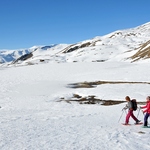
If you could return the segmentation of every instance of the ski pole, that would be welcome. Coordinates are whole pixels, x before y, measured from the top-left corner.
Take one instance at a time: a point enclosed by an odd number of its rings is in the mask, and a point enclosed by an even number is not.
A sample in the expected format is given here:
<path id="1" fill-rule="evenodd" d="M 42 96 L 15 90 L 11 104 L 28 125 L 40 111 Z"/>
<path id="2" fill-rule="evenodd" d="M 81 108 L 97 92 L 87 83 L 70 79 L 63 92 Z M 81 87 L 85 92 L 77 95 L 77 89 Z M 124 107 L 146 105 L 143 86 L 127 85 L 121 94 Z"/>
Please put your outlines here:
<path id="1" fill-rule="evenodd" d="M 122 113 L 118 121 L 119 122 L 122 117 L 122 116 L 124 112 L 124 110 L 122 110 Z"/>

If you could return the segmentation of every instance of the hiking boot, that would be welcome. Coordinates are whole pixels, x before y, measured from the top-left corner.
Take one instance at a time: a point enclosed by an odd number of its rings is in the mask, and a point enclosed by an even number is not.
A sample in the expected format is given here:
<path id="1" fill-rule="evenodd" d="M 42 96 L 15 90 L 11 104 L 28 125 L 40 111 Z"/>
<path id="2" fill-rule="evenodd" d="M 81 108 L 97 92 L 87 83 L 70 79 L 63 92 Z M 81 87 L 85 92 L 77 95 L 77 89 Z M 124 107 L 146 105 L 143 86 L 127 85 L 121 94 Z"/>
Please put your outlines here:
<path id="1" fill-rule="evenodd" d="M 139 120 L 137 120 L 135 124 L 138 124 L 142 121 Z"/>
<path id="2" fill-rule="evenodd" d="M 150 128 L 150 126 L 141 126 L 144 128 Z"/>

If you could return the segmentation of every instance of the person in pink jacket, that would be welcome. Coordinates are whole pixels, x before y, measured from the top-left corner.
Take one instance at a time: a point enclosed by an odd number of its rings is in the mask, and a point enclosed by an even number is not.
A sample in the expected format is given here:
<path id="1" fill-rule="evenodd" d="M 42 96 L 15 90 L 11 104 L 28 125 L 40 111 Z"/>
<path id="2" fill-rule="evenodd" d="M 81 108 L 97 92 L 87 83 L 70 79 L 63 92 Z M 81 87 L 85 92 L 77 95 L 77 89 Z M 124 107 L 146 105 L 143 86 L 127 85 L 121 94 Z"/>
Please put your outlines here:
<path id="1" fill-rule="evenodd" d="M 147 104 L 144 106 L 139 107 L 142 109 L 144 109 L 143 112 L 144 113 L 146 113 L 144 117 L 144 127 L 148 127 L 148 118 L 150 115 L 150 96 L 149 96 L 145 99 L 147 100 Z"/>

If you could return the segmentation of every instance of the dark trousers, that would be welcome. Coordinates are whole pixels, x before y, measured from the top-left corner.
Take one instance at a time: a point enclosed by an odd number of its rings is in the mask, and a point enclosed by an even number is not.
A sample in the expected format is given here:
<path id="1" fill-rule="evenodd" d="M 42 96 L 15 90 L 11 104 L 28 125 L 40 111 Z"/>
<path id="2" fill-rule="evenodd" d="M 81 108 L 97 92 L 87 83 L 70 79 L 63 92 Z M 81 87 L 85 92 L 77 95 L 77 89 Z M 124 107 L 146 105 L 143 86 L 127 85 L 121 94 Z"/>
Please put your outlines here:
<path id="1" fill-rule="evenodd" d="M 150 116 L 149 112 L 148 114 L 147 112 L 144 117 L 144 126 L 147 126 L 148 125 L 148 121 L 147 121 L 149 116 Z"/>

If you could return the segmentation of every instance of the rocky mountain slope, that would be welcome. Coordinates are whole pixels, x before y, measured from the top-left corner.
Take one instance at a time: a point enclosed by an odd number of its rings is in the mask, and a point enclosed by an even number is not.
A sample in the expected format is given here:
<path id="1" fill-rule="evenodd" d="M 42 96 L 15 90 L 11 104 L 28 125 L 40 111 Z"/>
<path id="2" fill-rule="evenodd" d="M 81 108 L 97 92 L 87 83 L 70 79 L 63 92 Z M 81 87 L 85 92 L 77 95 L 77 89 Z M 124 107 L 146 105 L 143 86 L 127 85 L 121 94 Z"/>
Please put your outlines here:
<path id="1" fill-rule="evenodd" d="M 133 62 L 148 59 L 150 56 L 150 22 L 147 23 L 142 25 L 134 28 L 123 30 L 119 30 L 103 36 L 99 36 L 92 39 L 87 40 L 83 41 L 73 44 L 62 44 L 46 46 L 35 46 L 31 48 L 22 50 L 14 50 L 0 51 L 0 63 L 4 65 L 4 64 L 11 65 L 28 65 L 42 63 L 51 63 L 58 62 L 56 63 L 69 62 L 93 62 L 116 61 L 128 61 Z"/>

